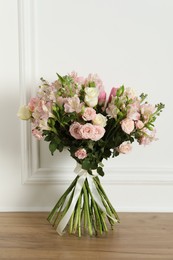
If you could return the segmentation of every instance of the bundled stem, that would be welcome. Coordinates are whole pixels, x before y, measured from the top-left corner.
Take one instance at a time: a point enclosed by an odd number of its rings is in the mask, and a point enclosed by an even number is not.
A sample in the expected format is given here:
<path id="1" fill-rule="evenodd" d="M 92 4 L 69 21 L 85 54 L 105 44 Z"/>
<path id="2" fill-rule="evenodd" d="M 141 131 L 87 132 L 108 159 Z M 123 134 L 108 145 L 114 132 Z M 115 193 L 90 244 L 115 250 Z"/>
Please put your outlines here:
<path id="1" fill-rule="evenodd" d="M 112 229 L 115 223 L 119 222 L 119 218 L 115 210 L 109 200 L 102 186 L 98 177 L 94 177 L 93 182 L 97 190 L 101 200 L 104 207 L 104 212 L 99 206 L 95 200 L 94 196 L 93 196 L 91 188 L 86 177 L 82 187 L 76 203 L 69 219 L 66 226 L 66 230 L 68 226 L 69 234 L 77 234 L 80 238 L 83 233 L 87 232 L 90 236 L 95 235 L 100 235 L 108 231 L 107 219 Z M 73 201 L 76 185 L 79 177 L 77 176 L 59 200 L 48 216 L 48 220 L 56 229 L 63 218 L 65 218 L 70 206 Z"/>

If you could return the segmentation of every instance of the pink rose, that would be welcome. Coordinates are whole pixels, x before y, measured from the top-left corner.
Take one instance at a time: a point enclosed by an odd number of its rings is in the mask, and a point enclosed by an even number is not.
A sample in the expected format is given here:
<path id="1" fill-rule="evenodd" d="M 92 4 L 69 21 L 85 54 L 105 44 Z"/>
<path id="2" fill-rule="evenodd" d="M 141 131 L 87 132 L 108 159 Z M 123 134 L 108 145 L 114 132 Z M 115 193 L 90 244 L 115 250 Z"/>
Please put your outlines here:
<path id="1" fill-rule="evenodd" d="M 122 130 L 126 133 L 129 134 L 134 130 L 134 121 L 130 119 L 127 118 L 125 119 L 120 122 Z"/>
<path id="2" fill-rule="evenodd" d="M 115 97 L 116 95 L 117 90 L 118 88 L 113 87 L 111 90 L 108 101 L 108 103 L 110 103 L 112 99 L 112 97 Z"/>
<path id="3" fill-rule="evenodd" d="M 105 103 L 106 99 L 106 92 L 103 90 L 99 93 L 98 100 L 99 105 L 103 105 Z"/>
<path id="4" fill-rule="evenodd" d="M 75 156 L 79 159 L 83 159 L 87 157 L 87 153 L 85 149 L 83 148 L 78 149 L 75 153 Z"/>
<path id="5" fill-rule="evenodd" d="M 97 141 L 103 137 L 105 133 L 105 128 L 101 126 L 98 125 L 94 125 L 94 131 L 95 129 L 93 137 L 91 138 L 93 141 Z"/>
<path id="6" fill-rule="evenodd" d="M 93 108 L 89 107 L 88 107 L 86 108 L 85 108 L 82 118 L 86 121 L 94 120 L 96 116 L 96 112 Z"/>
<path id="7" fill-rule="evenodd" d="M 140 120 L 137 120 L 135 123 L 136 128 L 138 129 L 142 129 L 144 127 L 144 123 Z"/>
<path id="8" fill-rule="evenodd" d="M 82 139 L 92 139 L 95 133 L 95 127 L 90 123 L 85 123 L 87 124 L 82 125 L 80 129 L 80 132 Z"/>
<path id="9" fill-rule="evenodd" d="M 75 122 L 70 126 L 69 131 L 71 135 L 72 136 L 76 139 L 82 139 L 82 137 L 80 131 L 82 125 L 77 122 Z"/>
<path id="10" fill-rule="evenodd" d="M 127 153 L 131 151 L 132 150 L 132 146 L 130 142 L 123 142 L 120 146 L 115 149 L 120 153 L 126 154 Z"/>

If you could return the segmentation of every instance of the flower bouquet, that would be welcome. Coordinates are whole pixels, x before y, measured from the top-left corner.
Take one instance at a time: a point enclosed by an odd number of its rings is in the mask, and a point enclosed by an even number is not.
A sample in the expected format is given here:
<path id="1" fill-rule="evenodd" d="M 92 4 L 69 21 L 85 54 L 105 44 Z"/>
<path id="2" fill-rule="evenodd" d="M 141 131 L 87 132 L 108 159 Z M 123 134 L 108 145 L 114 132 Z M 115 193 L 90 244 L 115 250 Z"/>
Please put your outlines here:
<path id="1" fill-rule="evenodd" d="M 57 75 L 57 79 L 52 84 L 41 78 L 42 84 L 39 88 L 36 97 L 30 99 L 28 105 L 21 106 L 18 112 L 19 119 L 30 120 L 32 127 L 32 134 L 39 140 L 43 139 L 49 143 L 49 148 L 52 156 L 56 150 L 62 151 L 65 147 L 78 164 L 75 169 L 76 177 L 74 180 L 59 200 L 48 216 L 48 220 L 56 229 L 60 236 L 68 228 L 70 234 L 76 234 L 80 237 L 84 232 L 88 232 L 90 236 L 100 234 L 108 231 L 108 222 L 113 229 L 114 224 L 120 220 L 114 208 L 108 198 L 101 184 L 99 177 L 104 175 L 103 160 L 111 157 L 115 157 L 121 154 L 125 154 L 131 150 L 132 144 L 136 139 L 139 144 L 146 145 L 156 139 L 155 134 L 154 122 L 164 107 L 162 103 L 155 105 L 148 104 L 146 101 L 147 95 L 141 94 L 138 98 L 133 89 L 122 86 L 118 88 L 112 88 L 108 99 L 102 82 L 97 75 L 89 74 L 88 78 L 79 77 L 74 71 L 73 73 L 63 76 Z"/>

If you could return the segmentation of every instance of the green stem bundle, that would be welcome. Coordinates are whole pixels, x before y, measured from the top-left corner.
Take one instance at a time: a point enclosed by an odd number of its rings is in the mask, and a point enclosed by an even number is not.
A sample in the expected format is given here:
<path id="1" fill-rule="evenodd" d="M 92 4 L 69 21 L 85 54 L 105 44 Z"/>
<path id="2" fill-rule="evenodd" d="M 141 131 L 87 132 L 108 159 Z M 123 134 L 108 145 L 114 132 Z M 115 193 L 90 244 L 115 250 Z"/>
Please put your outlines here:
<path id="1" fill-rule="evenodd" d="M 109 200 L 102 186 L 98 177 L 93 177 L 93 181 L 105 209 L 104 211 L 100 208 L 95 200 L 89 185 L 87 178 L 85 180 L 73 211 L 71 215 L 67 225 L 65 229 L 69 231 L 70 234 L 76 234 L 80 237 L 87 232 L 90 236 L 102 234 L 108 231 L 107 219 L 112 229 L 115 223 L 119 222 L 119 218 L 115 210 Z M 79 177 L 77 176 L 59 200 L 48 216 L 48 220 L 56 229 L 59 224 L 66 214 L 72 202 L 75 189 L 77 182 Z"/>

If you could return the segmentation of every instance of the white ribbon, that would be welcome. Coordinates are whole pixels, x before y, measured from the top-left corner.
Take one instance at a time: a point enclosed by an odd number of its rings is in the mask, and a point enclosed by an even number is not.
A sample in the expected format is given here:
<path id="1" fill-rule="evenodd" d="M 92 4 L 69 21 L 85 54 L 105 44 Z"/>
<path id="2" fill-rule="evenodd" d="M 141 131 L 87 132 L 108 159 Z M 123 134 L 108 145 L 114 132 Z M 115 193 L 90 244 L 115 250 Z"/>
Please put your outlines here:
<path id="1" fill-rule="evenodd" d="M 61 235 L 63 234 L 63 231 L 68 223 L 75 207 L 82 189 L 84 183 L 87 178 L 89 186 L 93 197 L 97 204 L 104 213 L 110 218 L 114 221 L 117 222 L 117 220 L 109 215 L 107 213 L 103 204 L 100 196 L 97 190 L 93 180 L 93 177 L 98 175 L 96 170 L 94 170 L 92 171 L 92 175 L 88 174 L 88 173 L 86 170 L 82 169 L 80 164 L 77 164 L 77 165 L 74 171 L 79 177 L 76 184 L 72 200 L 68 210 L 67 211 L 65 215 L 59 223 L 56 230 L 60 236 Z"/>

